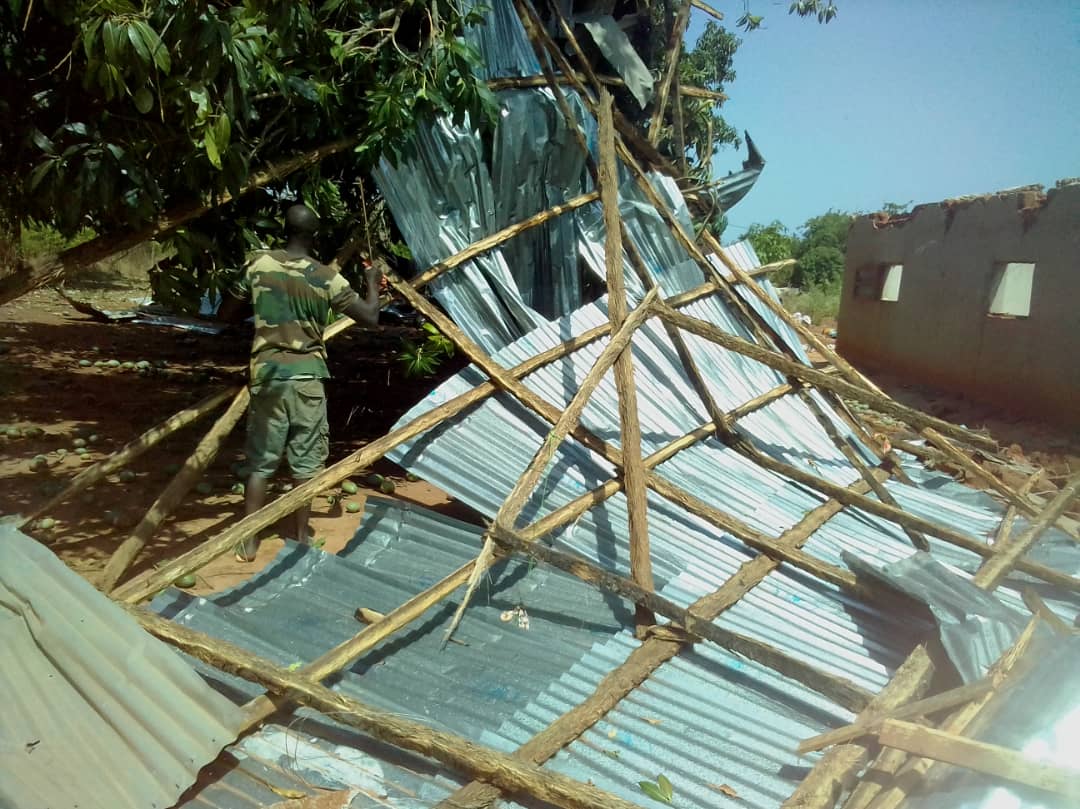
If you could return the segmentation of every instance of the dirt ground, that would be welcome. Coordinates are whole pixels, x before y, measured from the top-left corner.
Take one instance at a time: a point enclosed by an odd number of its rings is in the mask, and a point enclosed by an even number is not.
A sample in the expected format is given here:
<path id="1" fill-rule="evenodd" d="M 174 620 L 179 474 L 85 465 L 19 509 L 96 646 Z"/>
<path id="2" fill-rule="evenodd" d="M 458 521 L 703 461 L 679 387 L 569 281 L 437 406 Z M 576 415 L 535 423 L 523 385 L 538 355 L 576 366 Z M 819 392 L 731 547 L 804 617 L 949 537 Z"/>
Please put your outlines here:
<path id="1" fill-rule="evenodd" d="M 53 290 L 38 290 L 0 309 L 0 515 L 31 514 L 85 467 L 104 458 L 152 426 L 215 391 L 245 379 L 249 336 L 211 336 L 134 323 L 107 324 L 77 312 Z M 130 464 L 135 479 L 124 481 L 115 473 L 85 493 L 75 495 L 48 515 L 56 525 L 28 531 L 95 584 L 109 557 L 145 513 L 224 407 L 165 440 Z M 327 386 L 331 429 L 331 463 L 388 431 L 398 417 L 462 363 L 448 362 L 434 379 L 407 379 L 397 363 L 401 328 L 376 333 L 353 328 L 329 345 L 332 380 Z M 136 560 L 132 575 L 190 549 L 243 515 L 243 494 L 233 492 L 243 448 L 242 422 L 208 471 L 197 491 L 193 490 Z M 367 493 L 375 491 L 357 474 L 358 494 L 342 497 L 333 505 L 322 495 L 313 504 L 311 529 L 329 552 L 339 550 L 355 533 L 363 514 L 345 510 L 351 501 L 362 507 Z M 424 505 L 459 518 L 477 522 L 477 514 L 423 481 L 408 481 L 402 468 L 383 460 L 371 469 L 395 482 L 395 498 Z M 203 593 L 227 588 L 259 571 L 280 550 L 281 538 L 263 540 L 255 563 L 239 563 L 228 554 L 200 571 L 193 592 Z M 70 294 L 103 309 L 128 310 L 148 292 L 139 286 L 123 282 L 67 290 Z M 143 374 L 122 364 L 144 361 L 162 366 Z M 278 525 L 281 537 L 293 534 L 288 518 Z M 34 457 L 44 454 L 47 468 L 34 470 Z M 120 362 L 121 367 L 96 367 L 98 360 Z M 289 485 L 284 474 L 272 486 Z"/>
<path id="2" fill-rule="evenodd" d="M 30 514 L 83 468 L 103 458 L 155 424 L 217 389 L 244 379 L 248 337 L 208 336 L 146 325 L 101 323 L 76 311 L 53 290 L 40 290 L 0 309 L 0 515 Z M 91 581 L 96 582 L 110 554 L 125 538 L 211 424 L 211 417 L 182 430 L 133 462 L 134 480 L 122 481 L 117 473 L 87 492 L 74 496 L 49 515 L 56 525 L 30 532 Z M 461 365 L 460 359 L 442 368 L 437 379 L 406 379 L 396 360 L 400 336 L 392 330 L 377 333 L 353 329 L 329 346 L 333 379 L 328 386 L 333 462 L 386 432 L 403 412 Z M 955 397 L 879 375 L 873 379 L 901 401 L 974 428 L 988 427 L 1021 471 L 1042 464 L 1050 472 L 1041 493 L 1048 494 L 1080 465 L 1080 439 L 1060 429 L 1019 419 Z M 192 491 L 135 562 L 131 574 L 168 560 L 218 532 L 242 515 L 242 494 L 232 492 L 244 437 L 238 428 L 209 471 L 198 491 Z M 363 513 L 349 513 L 343 505 L 362 502 L 371 489 L 358 474 L 359 493 L 334 504 L 320 496 L 313 505 L 313 533 L 333 553 L 355 534 Z M 238 563 L 229 554 L 200 571 L 193 592 L 205 593 L 233 586 L 264 567 L 282 545 L 281 538 L 265 539 L 254 564 Z M 408 482 L 402 469 L 385 460 L 372 469 L 395 481 L 395 496 L 477 523 L 480 516 L 423 481 Z M 68 292 L 105 309 L 127 309 L 148 293 L 143 283 L 113 279 Z M 161 365 L 147 375 L 121 365 L 144 360 Z M 44 454 L 47 468 L 34 470 L 33 458 Z M 885 423 L 880 429 L 904 437 L 902 429 Z M 117 360 L 121 367 L 95 367 L 98 361 Z M 815 327 L 827 336 L 832 323 Z M 288 519 L 279 528 L 288 535 Z"/>

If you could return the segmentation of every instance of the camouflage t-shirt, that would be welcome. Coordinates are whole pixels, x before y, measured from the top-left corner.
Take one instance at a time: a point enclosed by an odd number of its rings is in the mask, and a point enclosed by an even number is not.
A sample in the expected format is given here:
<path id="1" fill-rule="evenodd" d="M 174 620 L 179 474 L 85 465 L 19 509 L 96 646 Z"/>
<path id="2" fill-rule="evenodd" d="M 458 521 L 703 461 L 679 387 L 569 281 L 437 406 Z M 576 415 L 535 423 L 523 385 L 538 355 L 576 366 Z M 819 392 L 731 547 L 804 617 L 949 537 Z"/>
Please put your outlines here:
<path id="1" fill-rule="evenodd" d="M 307 257 L 292 258 L 284 251 L 259 251 L 251 256 L 242 275 L 230 290 L 231 294 L 243 300 L 251 300 L 254 311 L 255 333 L 251 353 L 251 384 L 255 385 L 268 380 L 300 377 L 329 378 L 325 346 L 322 335 L 331 311 L 340 314 L 359 297 L 343 277 L 331 268 Z"/>

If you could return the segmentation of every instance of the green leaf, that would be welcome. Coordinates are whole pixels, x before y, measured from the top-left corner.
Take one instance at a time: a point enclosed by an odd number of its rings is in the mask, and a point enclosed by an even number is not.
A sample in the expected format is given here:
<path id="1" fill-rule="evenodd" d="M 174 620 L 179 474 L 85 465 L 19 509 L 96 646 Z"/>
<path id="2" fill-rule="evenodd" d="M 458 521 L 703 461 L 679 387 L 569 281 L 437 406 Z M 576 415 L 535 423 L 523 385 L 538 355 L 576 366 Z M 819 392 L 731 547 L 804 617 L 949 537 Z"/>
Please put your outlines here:
<path id="1" fill-rule="evenodd" d="M 136 52 L 148 68 L 153 64 L 153 59 L 149 45 L 143 37 L 138 28 L 138 23 L 133 23 L 125 26 L 126 33 L 129 40 L 134 47 Z"/>
<path id="2" fill-rule="evenodd" d="M 134 96 L 134 101 L 136 108 L 140 113 L 145 114 L 151 111 L 154 105 L 154 96 L 152 92 L 149 88 L 144 86 L 137 91 Z"/>
<path id="3" fill-rule="evenodd" d="M 666 804 L 670 804 L 671 800 L 665 797 L 657 784 L 647 781 L 639 781 L 639 788 L 649 797 Z"/>
<path id="4" fill-rule="evenodd" d="M 50 158 L 37 166 L 33 171 L 30 177 L 28 189 L 32 194 L 35 191 L 44 179 L 54 167 L 56 163 L 55 158 Z"/>
<path id="5" fill-rule="evenodd" d="M 673 797 L 673 787 L 671 783 L 665 775 L 659 774 L 657 777 L 657 784 L 661 793 L 664 797 L 666 801 L 670 803 Z"/>
<path id="6" fill-rule="evenodd" d="M 153 61 L 158 70 L 164 73 L 169 73 L 171 69 L 171 59 L 168 48 L 163 42 L 157 32 L 152 29 L 145 21 L 141 20 L 134 22 L 132 27 L 136 29 L 148 53 L 153 56 Z"/>
<path id="7" fill-rule="evenodd" d="M 111 19 L 105 19 L 103 26 L 103 39 L 106 61 L 112 65 L 116 64 L 120 61 L 122 44 L 118 27 Z"/>
<path id="8" fill-rule="evenodd" d="M 231 132 L 231 123 L 229 117 L 224 114 L 220 114 L 217 118 L 213 125 L 214 133 L 214 139 L 219 151 L 223 152 L 229 147 Z"/>
<path id="9" fill-rule="evenodd" d="M 205 152 L 212 165 L 216 168 L 220 170 L 222 166 L 218 145 L 215 139 L 214 129 L 211 125 L 204 129 L 204 146 Z"/>
<path id="10" fill-rule="evenodd" d="M 35 146 L 47 154 L 52 155 L 56 155 L 56 149 L 54 143 L 38 129 L 34 128 L 31 133 L 31 139 Z"/>

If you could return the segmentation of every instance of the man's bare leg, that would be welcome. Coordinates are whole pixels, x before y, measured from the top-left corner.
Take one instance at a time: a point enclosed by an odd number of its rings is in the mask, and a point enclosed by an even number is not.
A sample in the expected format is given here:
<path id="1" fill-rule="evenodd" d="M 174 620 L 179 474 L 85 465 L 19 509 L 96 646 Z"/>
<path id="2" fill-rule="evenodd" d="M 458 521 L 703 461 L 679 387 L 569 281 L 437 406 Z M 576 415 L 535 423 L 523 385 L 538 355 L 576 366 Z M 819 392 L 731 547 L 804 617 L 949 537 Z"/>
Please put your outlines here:
<path id="1" fill-rule="evenodd" d="M 296 541 L 302 544 L 310 544 L 312 539 L 309 533 L 309 522 L 311 510 L 311 501 L 306 501 L 295 513 L 295 535 Z M 302 485 L 308 479 L 296 479 L 296 485 Z"/>
<path id="2" fill-rule="evenodd" d="M 249 515 L 262 508 L 266 501 L 268 479 L 253 472 L 248 478 L 245 488 L 245 514 Z M 258 539 L 254 537 L 249 537 L 238 546 L 236 554 L 239 561 L 254 561 L 258 546 Z"/>

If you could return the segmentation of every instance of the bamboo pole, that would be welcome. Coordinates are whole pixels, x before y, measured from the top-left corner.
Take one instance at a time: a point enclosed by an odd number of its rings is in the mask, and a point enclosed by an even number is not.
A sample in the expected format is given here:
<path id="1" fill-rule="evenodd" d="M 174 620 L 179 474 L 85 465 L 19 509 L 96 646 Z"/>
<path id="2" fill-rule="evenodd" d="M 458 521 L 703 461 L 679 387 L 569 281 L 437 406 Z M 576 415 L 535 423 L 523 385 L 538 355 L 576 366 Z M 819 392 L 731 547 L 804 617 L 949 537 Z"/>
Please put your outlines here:
<path id="1" fill-rule="evenodd" d="M 628 510 L 629 551 L 632 580 L 647 591 L 654 589 L 648 530 L 648 513 L 642 456 L 641 435 L 631 350 L 624 350 L 616 357 L 614 371 L 620 426 L 621 447 L 624 460 L 622 471 Z M 612 119 L 612 97 L 602 89 L 599 101 L 599 178 L 606 237 L 605 242 L 606 277 L 608 288 L 608 314 L 614 330 L 620 327 L 628 318 L 628 303 L 623 279 L 621 225 L 618 203 L 618 177 L 614 149 L 615 136 Z M 655 617 L 644 604 L 638 604 L 636 615 L 638 630 L 655 623 Z M 655 286 L 650 294 L 658 290 Z"/>
<path id="2" fill-rule="evenodd" d="M 581 557 L 530 542 L 508 528 L 496 525 L 491 528 L 495 541 L 502 547 L 563 571 L 600 590 L 614 593 L 674 622 L 668 631 L 678 632 L 684 630 L 693 636 L 710 641 L 796 681 L 852 711 L 863 710 L 872 698 L 872 694 L 849 680 L 826 672 L 791 656 L 762 641 L 720 627 L 629 579 L 603 569 Z"/>
<path id="3" fill-rule="evenodd" d="M 512 794 L 529 795 L 566 809 L 641 809 L 635 805 L 591 785 L 530 765 L 461 737 L 377 710 L 355 699 L 338 693 L 287 670 L 234 645 L 174 623 L 140 608 L 130 608 L 131 613 L 147 631 L 187 653 L 226 672 L 236 674 L 351 726 L 395 747 L 431 758 L 469 777 L 487 781 Z"/>
<path id="4" fill-rule="evenodd" d="M 486 382 L 419 416 L 411 422 L 380 438 L 330 467 L 321 474 L 290 491 L 191 550 L 158 569 L 141 574 L 118 588 L 111 596 L 134 604 L 163 590 L 179 577 L 192 572 L 232 549 L 235 545 L 287 515 L 322 491 L 375 462 L 386 453 L 495 393 L 499 388 L 494 381 Z M 506 372 L 511 379 L 518 380 L 540 368 L 557 360 L 610 333 L 610 323 L 601 325 L 531 358 Z M 706 284 L 668 300 L 668 305 L 682 306 L 713 293 L 712 285 Z M 411 294 L 418 299 L 428 312 L 435 311 L 438 317 L 443 317 L 408 287 Z"/>
<path id="5" fill-rule="evenodd" d="M 223 191 L 208 201 L 195 200 L 180 204 L 160 216 L 148 226 L 120 237 L 110 234 L 105 234 L 62 252 L 39 266 L 13 273 L 0 280 L 0 306 L 38 287 L 57 281 L 66 274 L 103 260 L 146 241 L 162 236 L 215 208 L 226 204 L 235 198 L 229 191 Z M 324 145 L 288 159 L 272 164 L 250 175 L 237 196 L 241 196 L 284 178 L 297 171 L 318 163 L 330 156 L 352 148 L 359 140 L 355 137 L 347 137 Z"/>
<path id="6" fill-rule="evenodd" d="M 215 392 L 189 407 L 184 409 L 152 427 L 108 457 L 83 470 L 70 481 L 67 486 L 23 521 L 21 528 L 25 529 L 36 519 L 54 508 L 69 497 L 96 484 L 113 472 L 122 468 L 166 438 L 208 414 L 235 395 L 242 388 L 232 387 Z"/>
<path id="7" fill-rule="evenodd" d="M 607 674 L 589 696 L 519 748 L 514 754 L 516 758 L 540 764 L 552 757 L 591 727 L 662 665 L 685 647 L 685 641 L 655 634 L 647 637 L 639 647 L 633 650 L 623 664 Z M 695 601 L 689 611 L 710 622 L 735 604 L 779 566 L 779 561 L 760 554 L 743 564 L 736 573 L 714 592 Z M 829 501 L 808 513 L 780 537 L 779 542 L 796 547 L 804 543 L 823 525 L 844 507 L 836 501 Z M 486 806 L 499 798 L 499 791 L 487 784 L 472 782 L 438 804 L 436 809 L 458 809 L 463 806 Z M 852 484 L 855 489 L 868 489 L 863 481 Z"/>
<path id="8" fill-rule="evenodd" d="M 246 411 L 250 398 L 249 388 L 244 387 L 236 395 L 230 405 L 205 435 L 177 473 L 147 511 L 130 536 L 114 551 L 105 567 L 99 588 L 106 593 L 111 592 L 131 563 L 167 517 L 180 503 L 214 460 L 223 444 Z"/>
<path id="9" fill-rule="evenodd" d="M 914 788 L 928 783 L 930 777 L 942 774 L 943 768 L 935 767 L 933 760 L 918 758 L 911 759 L 901 751 L 885 749 L 880 753 L 871 768 L 874 778 L 864 779 L 858 784 L 845 804 L 845 809 L 867 809 L 871 806 L 882 808 L 899 806 Z M 948 732 L 964 733 L 994 696 L 1018 675 L 1040 620 L 1033 618 L 1014 644 L 992 665 L 987 677 L 992 687 L 981 696 L 965 704 L 946 719 L 941 727 Z"/>
<path id="10" fill-rule="evenodd" d="M 866 745 L 853 743 L 835 746 L 823 757 L 783 805 L 781 809 L 827 809 L 834 806 L 844 786 L 868 761 L 868 751 Z M 999 548 L 995 557 L 983 563 L 973 579 L 973 584 L 991 593 L 1019 558 L 1026 553 L 1080 489 L 1080 474 L 1077 474 L 1021 536 Z M 890 682 L 857 721 L 869 720 L 919 696 L 929 682 L 934 668 L 924 645 L 919 646 L 899 669 Z M 1020 651 L 1016 651 L 1024 640 L 1023 634 L 1012 655 L 1004 657 L 1002 666 L 1011 666 Z M 897 757 L 891 756 L 889 764 L 898 766 Z M 1033 623 L 1025 634 L 1033 631 Z"/>
<path id="11" fill-rule="evenodd" d="M 922 429 L 922 435 L 941 451 L 951 462 L 959 466 L 967 473 L 982 482 L 1005 499 L 1007 503 L 1029 516 L 1036 516 L 1041 511 L 1040 507 L 1025 496 L 1006 484 L 995 475 L 971 459 L 944 436 L 931 428 Z M 1059 524 L 1058 527 L 1074 539 L 1078 538 L 1075 529 L 1068 525 Z"/>
<path id="12" fill-rule="evenodd" d="M 682 42 L 689 19 L 691 4 L 690 0 L 682 0 L 670 32 L 665 52 L 666 64 L 654 89 L 655 106 L 649 129 L 648 138 L 653 145 L 658 145 L 669 94 L 678 69 L 682 48 Z"/>
<path id="13" fill-rule="evenodd" d="M 494 523 L 512 528 L 551 460 L 569 433 L 578 427 L 581 415 L 592 394 L 610 368 L 625 354 L 624 349 L 629 345 L 636 330 L 646 319 L 657 296 L 655 290 L 648 294 L 631 317 L 618 321 L 614 318 L 609 319 L 614 331 L 612 338 L 601 353 L 546 437 L 496 514 Z M 446 640 L 451 637 L 459 624 L 476 588 L 494 560 L 494 544 L 490 531 L 485 534 L 483 546 L 474 566 L 465 595 L 460 604 L 446 633 Z"/>

